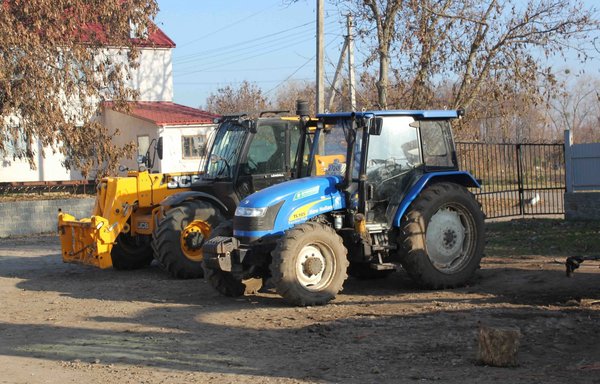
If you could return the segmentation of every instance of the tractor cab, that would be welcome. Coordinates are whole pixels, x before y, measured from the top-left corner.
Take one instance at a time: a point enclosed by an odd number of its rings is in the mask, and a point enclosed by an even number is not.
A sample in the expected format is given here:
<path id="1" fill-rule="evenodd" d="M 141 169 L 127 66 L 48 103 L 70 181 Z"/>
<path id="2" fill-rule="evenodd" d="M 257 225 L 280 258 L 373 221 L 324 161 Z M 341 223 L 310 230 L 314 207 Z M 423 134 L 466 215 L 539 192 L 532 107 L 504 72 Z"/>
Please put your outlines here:
<path id="1" fill-rule="evenodd" d="M 452 136 L 450 120 L 458 117 L 457 111 L 395 111 L 387 113 L 331 114 L 321 116 L 323 121 L 318 128 L 310 167 L 312 175 L 335 175 L 343 177 L 348 207 L 365 216 L 367 223 L 379 223 L 391 228 L 400 204 L 403 200 L 411 186 L 427 172 L 457 171 L 458 167 Z"/>
<path id="2" fill-rule="evenodd" d="M 327 303 L 340 291 L 348 275 L 360 278 L 382 277 L 394 272 L 400 264 L 419 285 L 429 288 L 455 287 L 466 283 L 478 267 L 482 255 L 484 240 L 483 215 L 479 205 L 467 188 L 480 186 L 468 172 L 459 171 L 449 122 L 461 116 L 459 111 L 419 110 L 397 110 L 324 114 L 317 116 L 310 154 L 297 162 L 297 174 L 306 176 L 269 187 L 244 198 L 236 210 L 232 227 L 223 230 L 204 244 L 204 268 L 209 281 L 220 293 L 233 296 L 248 293 L 267 279 L 288 302 L 298 305 L 315 305 Z"/>
<path id="3" fill-rule="evenodd" d="M 302 122 L 296 117 L 262 117 L 255 119 L 249 119 L 246 115 L 225 116 L 216 132 L 209 152 L 206 158 L 204 172 L 201 178 L 192 183 L 192 191 L 208 193 L 219 198 L 227 210 L 234 211 L 240 199 L 256 191 L 292 178 L 300 138 L 302 134 Z"/>

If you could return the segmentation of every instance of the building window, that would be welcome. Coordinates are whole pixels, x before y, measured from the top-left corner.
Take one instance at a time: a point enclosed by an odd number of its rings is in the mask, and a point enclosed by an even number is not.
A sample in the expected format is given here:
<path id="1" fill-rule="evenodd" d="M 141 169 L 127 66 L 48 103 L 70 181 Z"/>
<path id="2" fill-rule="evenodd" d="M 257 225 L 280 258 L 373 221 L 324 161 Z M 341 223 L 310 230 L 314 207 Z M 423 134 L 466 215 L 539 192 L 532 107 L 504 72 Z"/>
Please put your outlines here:
<path id="1" fill-rule="evenodd" d="M 150 142 L 149 137 L 148 135 L 145 135 L 141 136 L 137 136 L 137 152 L 138 156 L 146 156 L 146 155 L 148 151 Z"/>
<path id="2" fill-rule="evenodd" d="M 196 135 L 194 136 L 182 136 L 182 145 L 183 149 L 182 154 L 184 159 L 199 158 L 206 155 L 206 135 Z"/>

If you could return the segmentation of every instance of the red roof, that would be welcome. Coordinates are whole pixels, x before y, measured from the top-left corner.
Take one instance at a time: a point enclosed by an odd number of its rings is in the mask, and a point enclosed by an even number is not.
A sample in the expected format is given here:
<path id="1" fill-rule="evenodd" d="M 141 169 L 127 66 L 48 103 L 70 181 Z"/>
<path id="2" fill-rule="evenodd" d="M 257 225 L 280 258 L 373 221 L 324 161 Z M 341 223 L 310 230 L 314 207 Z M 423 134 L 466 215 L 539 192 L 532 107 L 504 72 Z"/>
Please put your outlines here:
<path id="1" fill-rule="evenodd" d="M 152 122 L 159 126 L 186 125 L 209 124 L 214 123 L 214 120 L 220 116 L 198 109 L 170 102 L 155 102 L 141 101 L 139 102 L 131 102 L 129 115 Z M 108 102 L 104 104 L 108 108 L 112 108 L 112 103 Z"/>
<path id="2" fill-rule="evenodd" d="M 176 44 L 157 26 L 153 23 L 150 22 L 147 38 L 141 39 L 131 39 L 134 44 L 139 47 L 173 48 L 175 48 Z M 101 42 L 107 44 L 111 44 L 105 33 L 103 25 L 96 23 L 88 23 L 83 30 L 83 39 L 85 40 L 89 39 L 88 35 L 94 35 Z"/>

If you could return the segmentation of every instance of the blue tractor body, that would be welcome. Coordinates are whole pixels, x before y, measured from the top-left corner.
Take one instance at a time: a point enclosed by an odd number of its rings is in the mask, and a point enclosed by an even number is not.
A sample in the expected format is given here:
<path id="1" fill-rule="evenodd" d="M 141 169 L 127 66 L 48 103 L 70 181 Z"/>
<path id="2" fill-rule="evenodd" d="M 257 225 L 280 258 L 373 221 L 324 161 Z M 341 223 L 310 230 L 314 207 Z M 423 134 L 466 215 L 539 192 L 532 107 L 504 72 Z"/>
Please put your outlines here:
<path id="1" fill-rule="evenodd" d="M 483 213 L 467 187 L 480 187 L 474 177 L 467 172 L 459 170 L 449 121 L 460 116 L 460 111 L 398 111 L 347 112 L 320 115 L 306 152 L 298 154 L 295 174 L 308 176 L 272 186 L 244 198 L 238 207 L 232 225 L 204 244 L 205 268 L 209 281 L 220 292 L 231 295 L 242 294 L 249 281 L 271 279 L 279 293 L 291 303 L 299 305 L 324 304 L 336 296 L 348 274 L 357 277 L 383 277 L 402 265 L 419 284 L 431 288 L 451 287 L 464 284 L 479 265 L 483 249 Z"/>

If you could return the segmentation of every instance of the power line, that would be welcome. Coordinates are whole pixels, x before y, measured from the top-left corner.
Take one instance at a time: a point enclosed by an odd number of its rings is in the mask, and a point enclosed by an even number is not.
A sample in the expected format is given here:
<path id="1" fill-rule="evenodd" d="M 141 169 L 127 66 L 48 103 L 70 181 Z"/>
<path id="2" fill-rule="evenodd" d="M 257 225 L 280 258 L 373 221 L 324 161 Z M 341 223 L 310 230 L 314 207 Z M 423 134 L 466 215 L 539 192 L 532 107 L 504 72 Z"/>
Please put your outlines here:
<path id="1" fill-rule="evenodd" d="M 305 66 L 316 58 L 316 54 L 315 54 L 299 67 L 291 74 L 278 84 L 274 87 L 264 93 L 266 95 L 273 91 L 286 82 L 294 75 Z M 330 43 L 326 45 L 326 48 L 330 46 L 333 42 L 330 42 Z"/>
<path id="2" fill-rule="evenodd" d="M 214 62 L 207 63 L 208 67 L 203 68 L 187 72 L 179 73 L 179 76 L 189 76 L 187 75 L 198 73 L 232 64 L 258 57 L 260 57 L 272 53 L 290 48 L 290 46 L 296 45 L 313 39 L 311 38 L 309 39 L 304 39 L 297 41 L 293 44 L 286 44 L 283 46 L 276 47 L 276 48 L 261 52 L 248 56 L 245 54 L 230 57 L 226 60 L 222 60 Z"/>
<path id="3" fill-rule="evenodd" d="M 195 39 L 181 45 L 179 47 L 183 47 L 187 46 L 223 31 L 233 27 L 240 23 L 260 14 L 265 12 L 270 9 L 274 8 L 278 4 L 274 4 L 270 6 L 249 16 L 246 16 L 223 27 L 217 30 L 211 32 L 207 34 Z"/>
<path id="4" fill-rule="evenodd" d="M 291 28 L 284 30 L 278 32 L 272 33 L 255 38 L 232 44 L 225 46 L 221 46 L 217 48 L 210 49 L 186 55 L 181 56 L 175 61 L 180 60 L 184 60 L 190 57 L 194 57 L 199 55 L 203 55 L 208 53 L 217 52 L 227 49 L 233 48 L 257 41 L 263 40 L 271 37 L 286 33 L 293 30 L 304 27 L 315 23 L 313 22 L 309 22 L 307 23 L 301 24 Z"/>

